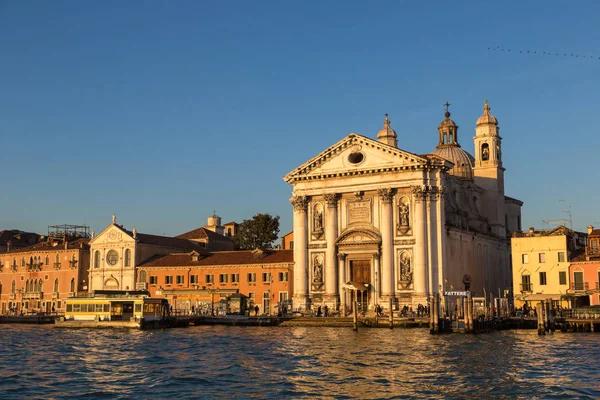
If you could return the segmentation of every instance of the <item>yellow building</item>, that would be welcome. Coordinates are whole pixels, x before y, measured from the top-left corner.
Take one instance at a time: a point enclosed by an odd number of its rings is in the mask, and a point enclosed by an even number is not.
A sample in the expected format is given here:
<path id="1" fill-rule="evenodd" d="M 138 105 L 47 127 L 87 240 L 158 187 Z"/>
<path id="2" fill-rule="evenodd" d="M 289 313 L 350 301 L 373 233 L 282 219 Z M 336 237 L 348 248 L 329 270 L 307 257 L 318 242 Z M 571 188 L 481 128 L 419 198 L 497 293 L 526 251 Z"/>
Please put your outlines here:
<path id="1" fill-rule="evenodd" d="M 537 231 L 532 227 L 528 231 L 514 233 L 511 240 L 512 260 L 513 288 L 515 307 L 520 309 L 527 301 L 529 306 L 534 305 L 539 301 L 551 298 L 555 306 L 568 307 L 566 296 L 569 288 L 569 266 L 572 259 L 584 250 L 585 235 L 569 229 L 563 226 L 554 229 Z"/>

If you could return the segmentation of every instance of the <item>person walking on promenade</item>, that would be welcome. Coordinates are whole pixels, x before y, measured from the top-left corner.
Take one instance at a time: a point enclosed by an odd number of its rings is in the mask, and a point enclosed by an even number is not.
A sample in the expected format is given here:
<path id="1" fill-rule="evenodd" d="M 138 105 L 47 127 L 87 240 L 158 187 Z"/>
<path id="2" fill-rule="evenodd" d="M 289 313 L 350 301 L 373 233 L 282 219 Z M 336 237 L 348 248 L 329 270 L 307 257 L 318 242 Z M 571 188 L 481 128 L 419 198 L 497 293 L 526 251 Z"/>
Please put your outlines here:
<path id="1" fill-rule="evenodd" d="M 322 315 L 322 311 L 321 306 L 318 306 L 317 313 L 317 317 L 321 317 Z"/>
<path id="2" fill-rule="evenodd" d="M 328 317 L 328 307 L 326 304 L 324 307 L 324 317 Z"/>
<path id="3" fill-rule="evenodd" d="M 259 306 L 257 305 L 256 304 L 254 308 L 255 312 L 255 316 L 258 316 L 259 310 Z"/>

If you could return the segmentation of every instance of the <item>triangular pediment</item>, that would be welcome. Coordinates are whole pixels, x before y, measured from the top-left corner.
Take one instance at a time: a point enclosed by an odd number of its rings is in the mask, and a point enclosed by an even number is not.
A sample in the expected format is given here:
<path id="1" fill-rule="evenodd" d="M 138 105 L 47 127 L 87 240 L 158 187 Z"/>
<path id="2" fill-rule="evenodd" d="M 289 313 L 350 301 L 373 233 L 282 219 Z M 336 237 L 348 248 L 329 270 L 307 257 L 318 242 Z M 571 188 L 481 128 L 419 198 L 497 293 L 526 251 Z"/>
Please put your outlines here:
<path id="1" fill-rule="evenodd" d="M 368 171 L 379 172 L 390 170 L 421 168 L 430 163 L 431 159 L 408 152 L 357 134 L 351 134 L 311 159 L 285 176 L 284 180 L 289 183 L 299 179 L 306 179 L 338 176 Z"/>
<path id="2" fill-rule="evenodd" d="M 90 245 L 102 243 L 113 242 L 131 242 L 136 241 L 129 232 L 118 225 L 114 224 L 110 224 L 110 225 L 97 235 L 90 241 Z"/>

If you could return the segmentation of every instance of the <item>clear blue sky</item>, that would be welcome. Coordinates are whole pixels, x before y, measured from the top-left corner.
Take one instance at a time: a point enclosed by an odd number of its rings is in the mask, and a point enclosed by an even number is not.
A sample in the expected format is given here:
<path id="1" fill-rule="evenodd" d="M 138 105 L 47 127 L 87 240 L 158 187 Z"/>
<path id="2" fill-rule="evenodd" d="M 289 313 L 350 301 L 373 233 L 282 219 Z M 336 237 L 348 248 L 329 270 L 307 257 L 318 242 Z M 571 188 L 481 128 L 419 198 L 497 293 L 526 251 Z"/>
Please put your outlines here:
<path id="1" fill-rule="evenodd" d="M 89 224 L 97 233 L 110 223 L 113 212 L 128 229 L 136 226 L 140 232 L 174 235 L 203 225 L 215 209 L 225 222 L 244 220 L 261 211 L 281 216 L 281 235 L 292 229 L 291 189 L 281 177 L 352 131 L 374 137 L 382 125 L 384 114 L 389 113 L 401 148 L 416 153 L 430 153 L 437 144 L 437 126 L 443 118 L 443 103 L 449 99 L 463 148 L 472 153 L 475 122 L 486 97 L 500 123 L 506 176 L 506 194 L 524 201 L 523 226 L 544 227 L 541 220 L 562 218 L 563 203 L 571 207 L 574 228 L 583 230 L 589 222 L 600 226 L 596 203 L 600 190 L 594 170 L 600 142 L 598 129 L 600 52 L 599 1 L 578 1 L 565 8 L 565 2 L 462 2 L 268 1 L 0 1 L 0 151 L 3 168 L 0 195 L 0 230 L 13 228 L 44 233 L 51 224 Z M 518 54 L 519 50 L 561 53 L 557 56 Z M 563 57 L 563 52 L 594 57 Z M 489 51 L 497 46 L 513 51 Z"/>

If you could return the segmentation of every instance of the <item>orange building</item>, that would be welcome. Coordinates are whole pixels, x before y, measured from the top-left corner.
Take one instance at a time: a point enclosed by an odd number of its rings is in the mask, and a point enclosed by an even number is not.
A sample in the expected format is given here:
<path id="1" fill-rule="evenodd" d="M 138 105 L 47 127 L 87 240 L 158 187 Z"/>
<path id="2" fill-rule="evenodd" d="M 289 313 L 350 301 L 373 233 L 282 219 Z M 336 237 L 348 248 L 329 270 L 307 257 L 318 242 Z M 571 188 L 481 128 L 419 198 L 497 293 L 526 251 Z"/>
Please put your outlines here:
<path id="1" fill-rule="evenodd" d="M 568 293 L 572 300 L 572 307 L 579 307 L 593 305 L 600 305 L 600 230 L 591 226 L 587 226 L 588 234 L 585 249 L 585 253 L 578 255 L 571 264 L 569 273 L 570 277 L 570 283 Z"/>
<path id="2" fill-rule="evenodd" d="M 222 307 L 225 299 L 231 294 L 238 293 L 248 296 L 252 307 L 258 305 L 260 314 L 276 314 L 284 304 L 291 311 L 290 301 L 293 291 L 293 251 L 287 250 L 264 251 L 260 250 L 252 251 L 226 251 L 213 253 L 192 251 L 188 253 L 175 253 L 159 257 L 138 266 L 138 282 L 147 282 L 150 293 L 154 296 L 167 298 L 175 311 L 187 313 L 193 312 L 212 313 Z"/>
<path id="3" fill-rule="evenodd" d="M 282 249 L 285 250 L 293 250 L 294 246 L 294 233 L 293 231 L 281 237 Z"/>
<path id="4" fill-rule="evenodd" d="M 2 314 L 15 313 L 60 312 L 64 312 L 64 301 L 67 297 L 80 291 L 88 291 L 85 282 L 89 267 L 90 254 L 88 242 L 90 238 L 56 239 L 51 237 L 46 241 L 37 243 L 27 247 L 9 250 L 0 253 L 0 301 Z"/>

